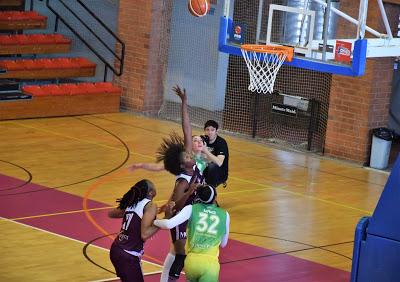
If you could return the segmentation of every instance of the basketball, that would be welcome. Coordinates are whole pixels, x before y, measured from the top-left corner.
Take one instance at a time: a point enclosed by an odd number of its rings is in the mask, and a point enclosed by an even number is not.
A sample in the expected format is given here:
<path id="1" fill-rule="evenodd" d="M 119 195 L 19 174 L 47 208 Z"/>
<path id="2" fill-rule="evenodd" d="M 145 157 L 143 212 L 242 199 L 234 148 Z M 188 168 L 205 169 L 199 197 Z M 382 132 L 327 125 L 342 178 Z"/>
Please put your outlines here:
<path id="1" fill-rule="evenodd" d="M 210 4 L 209 0 L 189 0 L 188 3 L 188 9 L 193 16 L 198 17 L 202 17 L 206 15 L 209 12 L 210 8 Z"/>

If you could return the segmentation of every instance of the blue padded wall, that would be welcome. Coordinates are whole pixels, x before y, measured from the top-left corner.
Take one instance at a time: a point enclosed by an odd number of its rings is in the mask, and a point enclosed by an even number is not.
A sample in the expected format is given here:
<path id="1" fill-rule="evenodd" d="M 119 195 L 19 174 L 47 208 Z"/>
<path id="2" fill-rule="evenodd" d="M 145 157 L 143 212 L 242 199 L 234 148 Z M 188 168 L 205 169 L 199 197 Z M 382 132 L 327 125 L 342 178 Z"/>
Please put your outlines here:
<path id="1" fill-rule="evenodd" d="M 371 218 L 368 229 L 368 233 L 371 234 L 399 241 L 400 243 L 400 157 L 398 157 L 393 168 L 379 200 L 379 201 Z"/>
<path id="2" fill-rule="evenodd" d="M 398 156 L 372 217 L 365 217 L 361 219 L 356 228 L 355 235 L 353 255 L 353 261 L 351 277 L 351 282 L 393 282 L 400 281 L 400 156 Z"/>

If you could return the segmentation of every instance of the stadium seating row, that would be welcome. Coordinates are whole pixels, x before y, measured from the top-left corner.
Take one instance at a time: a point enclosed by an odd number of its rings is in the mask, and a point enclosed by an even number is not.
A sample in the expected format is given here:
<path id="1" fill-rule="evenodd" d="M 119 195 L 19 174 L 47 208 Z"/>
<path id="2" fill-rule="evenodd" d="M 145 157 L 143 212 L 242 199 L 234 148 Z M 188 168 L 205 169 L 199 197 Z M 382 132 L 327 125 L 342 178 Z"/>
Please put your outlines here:
<path id="1" fill-rule="evenodd" d="M 22 89 L 25 94 L 33 95 L 33 97 L 41 96 L 72 95 L 77 95 L 106 93 L 110 94 L 119 95 L 121 94 L 121 89 L 115 86 L 109 82 L 97 82 L 95 83 L 66 83 L 62 84 L 36 85 L 24 86 Z"/>
<path id="2" fill-rule="evenodd" d="M 22 45 L 43 44 L 70 44 L 71 40 L 60 34 L 16 34 L 14 35 L 0 35 L 0 48 L 4 45 Z"/>
<path id="3" fill-rule="evenodd" d="M 41 15 L 35 11 L 2 11 L 4 12 L 0 12 L 0 21 L 15 21 L 34 20 L 45 20 L 48 18 L 45 16 Z"/>
<path id="4" fill-rule="evenodd" d="M 50 59 L 46 58 L 38 59 L 30 59 L 10 60 L 6 60 L 0 61 L 0 69 L 3 69 L 7 71 L 18 70 L 23 70 L 46 69 L 60 69 L 83 68 L 92 68 L 96 67 L 96 64 L 83 57 L 77 57 L 75 58 L 54 58 Z"/>
<path id="5" fill-rule="evenodd" d="M 39 14 L 35 11 L 22 11 L 6 10 L 13 8 L 1 6 L 5 8 L 0 13 L 0 54 L 3 58 L 0 61 L 0 82 L 0 86 L 4 84 L 4 89 L 0 88 L 0 95 L 5 99 L 0 99 L 0 120 L 26 118 L 64 116 L 118 112 L 122 89 L 109 82 L 95 82 L 59 83 L 59 79 L 65 78 L 70 79 L 76 77 L 87 77 L 94 76 L 96 71 L 96 64 L 83 57 L 33 58 L 23 58 L 15 59 L 15 55 L 32 54 L 66 53 L 70 51 L 72 40 L 61 34 L 22 34 L 23 29 L 42 29 L 47 27 L 47 17 Z M 23 4 L 18 0 L 6 0 L 11 5 Z M 11 83 L 17 84 L 17 89 L 10 91 L 7 87 Z M 53 84 L 43 84 L 39 79 L 50 79 Z M 1 5 L 5 0 L 0 0 Z M 20 99 L 15 98 L 21 95 Z"/>

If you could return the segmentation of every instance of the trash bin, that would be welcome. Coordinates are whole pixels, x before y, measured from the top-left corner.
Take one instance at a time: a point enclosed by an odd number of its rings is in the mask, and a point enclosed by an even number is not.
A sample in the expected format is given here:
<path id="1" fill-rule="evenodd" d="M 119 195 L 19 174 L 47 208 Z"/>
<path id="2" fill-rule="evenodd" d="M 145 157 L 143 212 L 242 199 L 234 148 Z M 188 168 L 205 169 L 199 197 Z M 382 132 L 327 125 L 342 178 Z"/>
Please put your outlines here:
<path id="1" fill-rule="evenodd" d="M 380 127 L 382 128 L 377 128 L 373 129 L 373 134 L 371 152 L 370 167 L 378 169 L 384 169 L 388 166 L 388 162 L 389 158 L 391 145 L 393 138 L 393 131 L 387 128 Z"/>

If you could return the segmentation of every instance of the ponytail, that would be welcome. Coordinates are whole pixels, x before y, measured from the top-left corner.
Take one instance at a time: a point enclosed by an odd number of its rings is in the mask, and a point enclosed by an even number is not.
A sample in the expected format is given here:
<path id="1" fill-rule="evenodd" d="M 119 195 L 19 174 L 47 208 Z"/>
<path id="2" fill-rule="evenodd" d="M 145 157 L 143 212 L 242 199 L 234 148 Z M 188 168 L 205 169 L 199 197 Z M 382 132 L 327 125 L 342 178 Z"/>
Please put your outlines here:
<path id="1" fill-rule="evenodd" d="M 129 191 L 125 193 L 122 199 L 117 199 L 116 202 L 119 203 L 118 208 L 121 209 L 125 209 L 130 206 L 134 206 L 140 201 L 146 198 L 149 192 L 149 191 L 153 184 L 148 180 L 147 179 L 143 179 L 135 184 L 135 185 L 131 187 Z"/>

